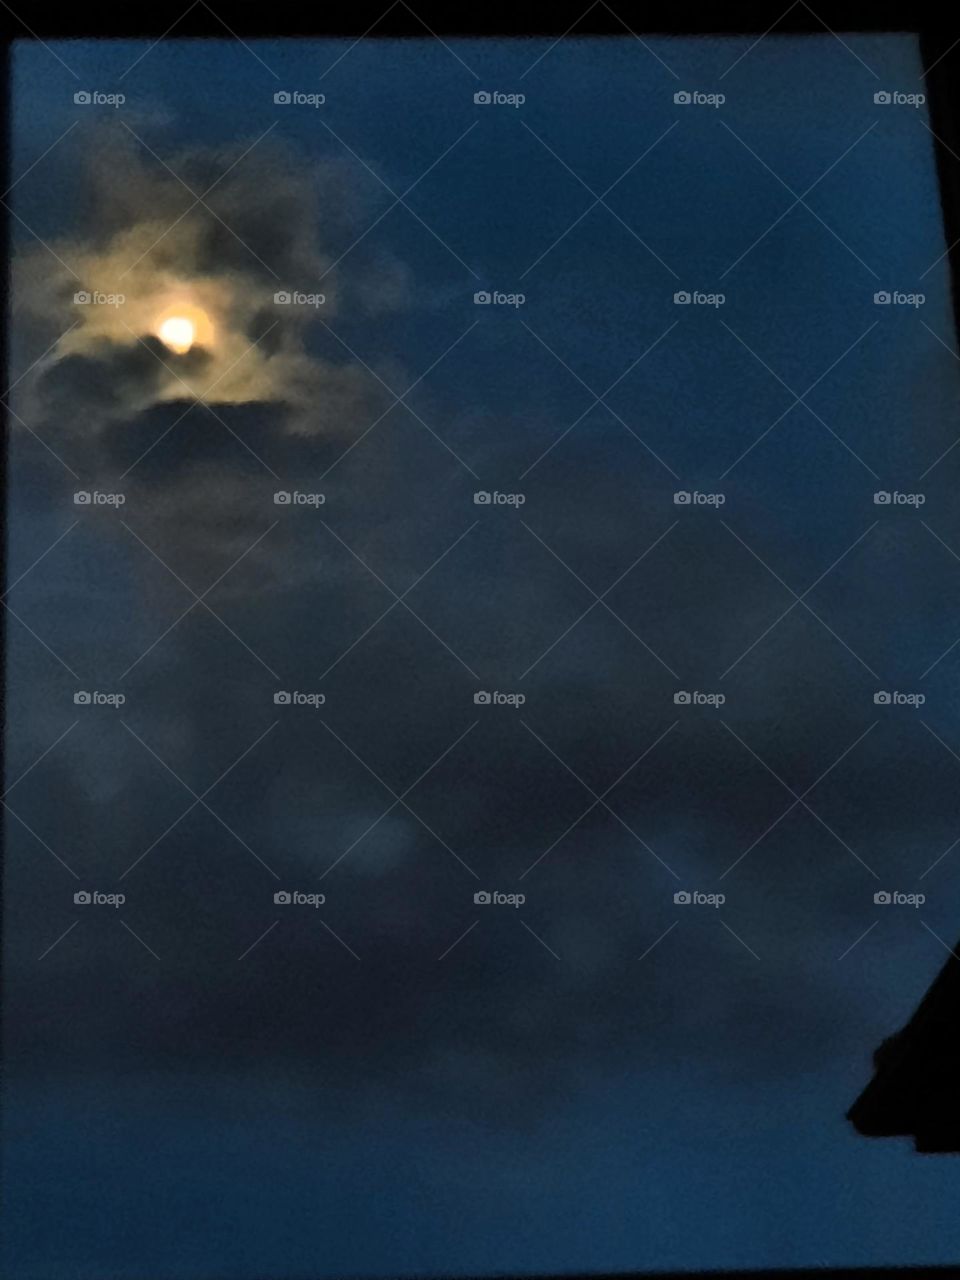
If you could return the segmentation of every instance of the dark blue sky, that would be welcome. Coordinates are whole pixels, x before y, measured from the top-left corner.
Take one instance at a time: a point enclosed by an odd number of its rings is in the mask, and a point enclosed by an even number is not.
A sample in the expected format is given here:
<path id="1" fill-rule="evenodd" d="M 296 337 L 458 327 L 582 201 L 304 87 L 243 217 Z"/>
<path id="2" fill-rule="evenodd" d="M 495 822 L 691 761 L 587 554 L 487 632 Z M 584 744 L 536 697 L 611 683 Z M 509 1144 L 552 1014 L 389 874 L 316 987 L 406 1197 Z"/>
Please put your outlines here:
<path id="1" fill-rule="evenodd" d="M 856 1137 L 842 1116 L 869 1075 L 871 1050 L 910 1014 L 958 935 L 960 703 L 957 363 L 931 136 L 923 107 L 874 103 L 875 92 L 923 92 L 912 38 L 516 42 L 199 43 L 19 45 L 13 89 L 14 302 L 9 510 L 7 913 L 7 1248 L 18 1277 L 259 1277 L 955 1262 L 959 1248 L 954 1165 Z M 205 308 L 213 339 L 177 357 L 154 336 L 157 317 L 181 303 Z M 275 305 L 278 289 L 325 293 L 322 308 Z M 327 895 L 323 908 L 273 903 L 279 889 Z M 273 104 L 277 90 L 326 94 L 323 107 Z M 323 707 L 274 704 L 277 690 L 324 694 Z M 123 306 L 73 304 L 79 290 L 124 293 Z M 125 894 L 122 907 L 73 903 L 78 890 Z M 477 90 L 525 94 L 523 106 L 474 104 Z M 474 305 L 479 290 L 525 295 L 523 306 Z M 522 907 L 474 903 L 479 890 L 525 894 Z M 126 95 L 122 107 L 74 104 L 76 91 Z M 922 907 L 875 904 L 876 891 L 924 894 Z M 124 695 L 123 706 L 74 704 L 77 690 Z M 75 505 L 77 490 L 124 495 L 124 505 Z M 475 704 L 479 690 L 524 695 L 523 706 Z M 276 491 L 325 495 L 323 506 L 275 504 Z M 725 295 L 722 306 L 674 303 L 679 291 Z M 674 102 L 680 91 L 725 95 L 721 107 Z M 726 895 L 721 907 L 674 902 L 692 892 Z M 523 496 L 523 503 L 475 504 L 477 491 Z M 678 691 L 725 697 L 722 705 L 675 702 Z M 725 500 L 676 504 L 678 490 Z M 925 299 L 875 304 L 881 291 Z"/>

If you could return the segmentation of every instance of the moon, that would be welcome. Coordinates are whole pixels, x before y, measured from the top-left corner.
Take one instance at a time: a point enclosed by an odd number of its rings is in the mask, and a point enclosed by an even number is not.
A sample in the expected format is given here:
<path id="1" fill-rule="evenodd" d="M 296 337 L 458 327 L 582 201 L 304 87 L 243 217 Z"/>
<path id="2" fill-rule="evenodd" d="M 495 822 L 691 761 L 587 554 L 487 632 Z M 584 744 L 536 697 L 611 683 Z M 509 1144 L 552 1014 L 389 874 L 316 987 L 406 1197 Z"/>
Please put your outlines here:
<path id="1" fill-rule="evenodd" d="M 213 339 L 213 326 L 206 311 L 182 299 L 163 309 L 154 323 L 154 332 L 169 350 L 179 355 L 187 353 L 195 345 L 209 347 Z"/>
<path id="2" fill-rule="evenodd" d="M 190 349 L 194 342 L 196 331 L 193 322 L 185 316 L 171 316 L 161 323 L 158 330 L 158 335 L 165 345 L 178 354 L 184 354 Z"/>

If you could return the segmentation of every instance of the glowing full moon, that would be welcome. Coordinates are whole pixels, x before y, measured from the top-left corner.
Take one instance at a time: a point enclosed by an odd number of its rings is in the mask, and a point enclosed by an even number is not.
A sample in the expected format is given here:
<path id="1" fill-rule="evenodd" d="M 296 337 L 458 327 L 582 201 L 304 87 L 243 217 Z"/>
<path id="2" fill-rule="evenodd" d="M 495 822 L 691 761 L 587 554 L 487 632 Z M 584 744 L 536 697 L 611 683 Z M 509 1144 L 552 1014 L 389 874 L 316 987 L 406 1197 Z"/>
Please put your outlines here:
<path id="1" fill-rule="evenodd" d="M 181 293 L 179 297 L 170 298 L 167 305 L 156 316 L 152 330 L 169 350 L 177 354 L 185 354 L 194 347 L 210 348 L 215 337 L 212 323 L 207 312 L 193 302 L 189 295 Z"/>
<path id="2" fill-rule="evenodd" d="M 186 353 L 193 344 L 196 333 L 195 324 L 187 317 L 174 315 L 164 320 L 159 326 L 158 335 L 165 345 L 178 354 Z"/>

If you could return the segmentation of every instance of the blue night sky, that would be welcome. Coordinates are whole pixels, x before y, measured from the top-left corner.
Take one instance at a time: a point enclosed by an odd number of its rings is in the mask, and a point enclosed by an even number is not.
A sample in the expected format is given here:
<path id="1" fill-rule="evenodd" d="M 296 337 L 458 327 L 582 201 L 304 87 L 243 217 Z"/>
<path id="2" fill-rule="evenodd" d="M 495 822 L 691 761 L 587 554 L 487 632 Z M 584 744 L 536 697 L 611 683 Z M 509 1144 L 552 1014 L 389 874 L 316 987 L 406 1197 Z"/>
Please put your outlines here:
<path id="1" fill-rule="evenodd" d="M 957 1163 L 856 1136 L 843 1115 L 870 1075 L 872 1049 L 907 1019 L 958 935 L 960 876 L 960 558 L 958 366 L 933 150 L 925 107 L 873 96 L 923 92 L 914 38 L 470 41 L 58 43 L 15 46 L 12 115 L 13 300 L 8 503 L 5 1170 L 8 1266 L 20 1280 L 184 1280 L 957 1262 Z M 179 353 L 157 336 L 164 315 L 192 317 L 197 340 Z M 924 895 L 922 905 L 875 904 L 877 891 Z M 276 92 L 326 95 L 322 106 L 273 102 Z M 322 305 L 276 303 L 277 291 L 325 295 Z M 474 103 L 476 92 L 525 95 L 522 105 Z M 274 901 L 286 891 L 326 895 L 322 906 Z M 75 903 L 75 893 L 123 894 L 123 904 Z M 474 901 L 490 891 L 524 896 L 521 906 Z M 724 895 L 722 904 L 675 902 L 675 894 Z M 480 290 L 525 300 L 476 305 Z M 324 695 L 284 705 L 277 691 Z M 277 504 L 278 491 L 325 499 Z M 77 91 L 126 99 L 75 103 Z M 726 98 L 677 104 L 679 92 Z"/>

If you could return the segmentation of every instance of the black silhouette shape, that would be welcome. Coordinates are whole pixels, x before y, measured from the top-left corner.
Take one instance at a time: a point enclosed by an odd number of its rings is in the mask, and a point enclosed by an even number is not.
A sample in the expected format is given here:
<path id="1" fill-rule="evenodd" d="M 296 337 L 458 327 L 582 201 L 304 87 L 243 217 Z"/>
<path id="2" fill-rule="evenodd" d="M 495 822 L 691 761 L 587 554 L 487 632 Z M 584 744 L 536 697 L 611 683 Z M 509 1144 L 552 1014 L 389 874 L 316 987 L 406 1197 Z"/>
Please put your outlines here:
<path id="1" fill-rule="evenodd" d="M 848 1112 L 848 1118 L 862 1135 L 874 1137 L 906 1136 L 912 1138 L 917 1151 L 925 1153 L 960 1153 L 960 957 L 955 949 L 906 1026 L 880 1044 L 874 1055 L 875 1075 Z"/>

